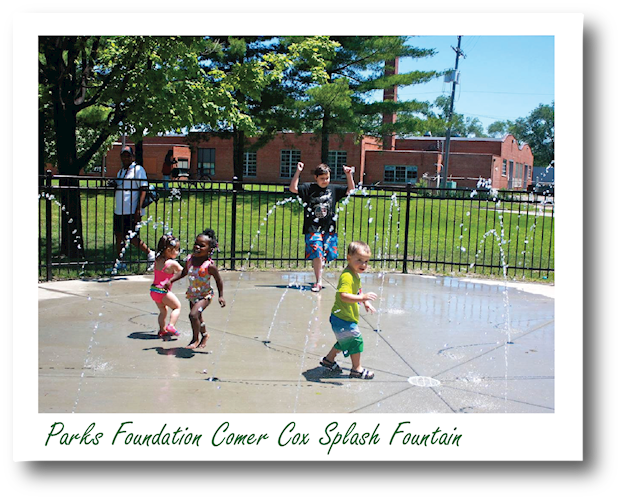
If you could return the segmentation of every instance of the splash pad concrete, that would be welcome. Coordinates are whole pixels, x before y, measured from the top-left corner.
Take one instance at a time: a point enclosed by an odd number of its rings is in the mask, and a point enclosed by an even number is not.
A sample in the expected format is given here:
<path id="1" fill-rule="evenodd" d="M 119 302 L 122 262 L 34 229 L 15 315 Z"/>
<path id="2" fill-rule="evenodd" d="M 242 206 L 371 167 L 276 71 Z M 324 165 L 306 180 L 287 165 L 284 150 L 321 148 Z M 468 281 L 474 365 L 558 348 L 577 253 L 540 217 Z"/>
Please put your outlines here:
<path id="1" fill-rule="evenodd" d="M 310 292 L 312 273 L 274 271 L 222 272 L 227 306 L 210 305 L 203 315 L 211 336 L 206 349 L 187 350 L 191 335 L 184 279 L 174 289 L 183 306 L 177 327 L 183 334 L 175 340 L 163 341 L 158 337 L 156 308 L 148 294 L 152 276 L 119 277 L 104 281 L 65 281 L 39 284 L 39 412 L 70 413 L 550 413 L 554 412 L 554 286 L 548 285 L 384 273 L 362 274 L 363 290 L 377 292 L 376 315 L 361 312 L 360 328 L 365 342 L 362 364 L 376 373 L 374 380 L 355 380 L 348 378 L 350 359 L 336 358 L 345 371 L 337 375 L 318 365 L 335 341 L 328 320 L 339 274 L 338 270 L 327 270 L 321 293 Z"/>

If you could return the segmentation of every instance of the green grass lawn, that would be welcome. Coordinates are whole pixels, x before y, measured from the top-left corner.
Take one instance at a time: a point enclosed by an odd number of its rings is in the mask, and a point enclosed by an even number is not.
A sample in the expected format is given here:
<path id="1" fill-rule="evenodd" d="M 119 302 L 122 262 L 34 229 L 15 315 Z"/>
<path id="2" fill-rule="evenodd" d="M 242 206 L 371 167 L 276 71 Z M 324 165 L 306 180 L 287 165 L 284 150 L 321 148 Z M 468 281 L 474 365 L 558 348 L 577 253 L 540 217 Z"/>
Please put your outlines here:
<path id="1" fill-rule="evenodd" d="M 530 271 L 529 268 L 554 270 L 554 219 L 552 206 L 511 200 L 497 202 L 476 197 L 442 199 L 411 194 L 408 224 L 406 194 L 374 190 L 354 196 L 338 205 L 339 255 L 343 260 L 348 242 L 356 239 L 368 242 L 372 251 L 371 268 L 402 271 L 405 251 L 407 270 L 449 274 L 503 275 L 502 264 L 506 265 L 509 278 L 555 280 L 553 271 Z M 154 249 L 162 233 L 170 231 L 182 241 L 182 251 L 191 248 L 195 236 L 209 226 L 216 231 L 220 246 L 216 259 L 221 267 L 301 269 L 310 267 L 304 260 L 304 237 L 302 233 L 303 208 L 293 195 L 280 186 L 245 185 L 245 192 L 237 194 L 235 216 L 233 206 L 234 195 L 229 186 L 206 183 L 214 189 L 197 190 L 172 183 L 175 194 L 161 199 L 147 208 L 143 221 L 150 220 L 141 229 L 141 238 Z M 102 275 L 116 258 L 112 228 L 114 199 L 112 190 L 81 194 L 84 247 L 88 263 L 54 271 L 54 277 L 70 278 Z M 60 207 L 52 202 L 52 255 L 59 254 Z M 45 199 L 41 198 L 40 260 L 45 261 Z M 124 258 L 127 262 L 144 260 L 145 256 L 131 247 Z M 145 264 L 129 265 L 129 272 L 143 272 Z M 61 257 L 55 257 L 54 262 L 67 262 Z"/>

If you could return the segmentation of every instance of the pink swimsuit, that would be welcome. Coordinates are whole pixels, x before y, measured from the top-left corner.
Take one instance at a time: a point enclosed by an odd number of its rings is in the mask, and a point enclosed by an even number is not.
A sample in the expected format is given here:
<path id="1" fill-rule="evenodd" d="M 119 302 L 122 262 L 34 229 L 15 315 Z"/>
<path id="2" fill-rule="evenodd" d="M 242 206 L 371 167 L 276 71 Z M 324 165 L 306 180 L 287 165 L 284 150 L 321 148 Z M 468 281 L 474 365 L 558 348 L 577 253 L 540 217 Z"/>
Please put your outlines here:
<path id="1" fill-rule="evenodd" d="M 150 294 L 152 299 L 157 303 L 161 303 L 164 297 L 168 292 L 166 285 L 172 277 L 173 277 L 174 273 L 169 273 L 165 272 L 168 266 L 168 261 L 162 270 L 154 269 L 154 281 L 150 289 Z"/>

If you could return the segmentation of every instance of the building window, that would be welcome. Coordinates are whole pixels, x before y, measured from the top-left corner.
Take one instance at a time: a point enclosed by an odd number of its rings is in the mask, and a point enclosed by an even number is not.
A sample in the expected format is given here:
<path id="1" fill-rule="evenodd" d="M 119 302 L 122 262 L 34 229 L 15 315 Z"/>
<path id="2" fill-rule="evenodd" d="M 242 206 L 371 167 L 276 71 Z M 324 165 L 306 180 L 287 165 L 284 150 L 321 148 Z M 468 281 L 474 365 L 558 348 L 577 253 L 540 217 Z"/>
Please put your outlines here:
<path id="1" fill-rule="evenodd" d="M 177 167 L 180 171 L 181 170 L 188 172 L 189 164 L 188 159 L 179 158 L 178 160 Z"/>
<path id="2" fill-rule="evenodd" d="M 385 166 L 384 175 L 384 182 L 391 183 L 405 183 L 416 182 L 417 178 L 417 166 L 406 166 L 396 165 L 394 166 Z"/>
<path id="3" fill-rule="evenodd" d="M 215 175 L 215 148 L 199 148 L 198 153 L 198 165 L 197 167 L 199 176 L 210 176 Z"/>
<path id="4" fill-rule="evenodd" d="M 245 152 L 244 154 L 243 175 L 247 177 L 257 177 L 257 152 Z"/>
<path id="5" fill-rule="evenodd" d="M 515 181 L 513 184 L 514 187 L 520 188 L 522 187 L 524 166 L 523 164 L 517 163 L 516 165 L 514 177 L 515 177 Z"/>
<path id="6" fill-rule="evenodd" d="M 328 156 L 328 165 L 331 169 L 333 179 L 338 180 L 345 180 L 345 174 L 343 170 L 343 165 L 347 165 L 347 151 L 329 151 Z"/>
<path id="7" fill-rule="evenodd" d="M 297 168 L 297 164 L 301 161 L 301 154 L 300 150 L 281 150 L 280 173 L 280 178 L 292 178 Z"/>
<path id="8" fill-rule="evenodd" d="M 503 160 L 502 169 L 502 176 L 506 177 L 507 175 L 507 160 L 505 159 Z"/>
<path id="9" fill-rule="evenodd" d="M 509 162 L 508 180 L 508 189 L 513 189 L 515 186 L 514 179 L 515 175 L 514 170 L 514 161 L 510 160 Z"/>

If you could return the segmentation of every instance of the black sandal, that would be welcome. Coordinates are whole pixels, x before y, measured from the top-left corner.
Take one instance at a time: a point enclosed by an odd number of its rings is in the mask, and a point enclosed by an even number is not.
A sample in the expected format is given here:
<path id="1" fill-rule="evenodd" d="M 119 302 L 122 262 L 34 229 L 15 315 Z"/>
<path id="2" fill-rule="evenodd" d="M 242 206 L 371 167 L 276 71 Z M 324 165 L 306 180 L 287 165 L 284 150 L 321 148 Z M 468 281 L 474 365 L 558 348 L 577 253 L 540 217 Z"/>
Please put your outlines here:
<path id="1" fill-rule="evenodd" d="M 351 369 L 350 373 L 349 378 L 364 379 L 368 380 L 373 379 L 375 374 L 371 371 L 367 369 L 363 369 L 363 371 L 357 371 L 353 369 Z"/>
<path id="2" fill-rule="evenodd" d="M 331 362 L 325 357 L 320 361 L 320 365 L 328 369 L 337 373 L 341 373 L 342 372 L 342 368 L 338 365 L 336 361 Z"/>

